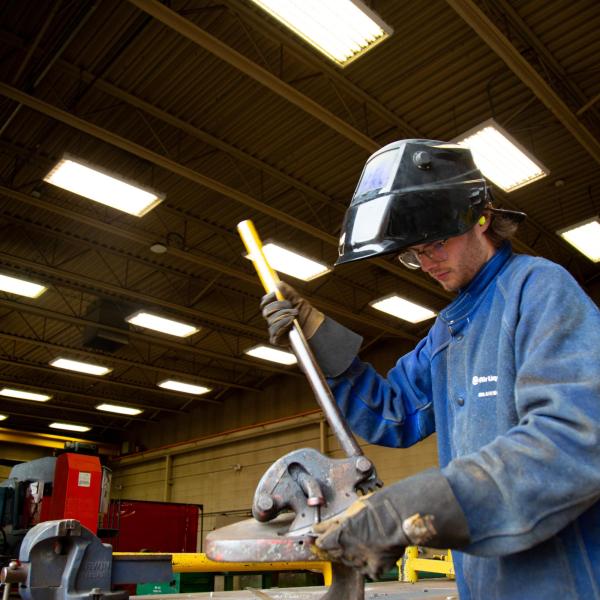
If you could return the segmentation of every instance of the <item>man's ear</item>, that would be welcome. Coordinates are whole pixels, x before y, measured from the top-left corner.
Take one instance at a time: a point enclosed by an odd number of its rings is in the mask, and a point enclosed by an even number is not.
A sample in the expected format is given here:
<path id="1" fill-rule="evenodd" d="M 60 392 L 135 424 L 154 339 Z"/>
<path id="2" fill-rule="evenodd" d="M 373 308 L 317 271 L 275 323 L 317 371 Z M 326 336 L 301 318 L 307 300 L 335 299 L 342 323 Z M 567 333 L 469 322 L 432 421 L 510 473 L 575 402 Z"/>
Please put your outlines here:
<path id="1" fill-rule="evenodd" d="M 481 216 L 478 221 L 476 228 L 479 233 L 483 233 L 489 228 L 491 221 L 491 214 L 489 211 L 485 211 Z"/>

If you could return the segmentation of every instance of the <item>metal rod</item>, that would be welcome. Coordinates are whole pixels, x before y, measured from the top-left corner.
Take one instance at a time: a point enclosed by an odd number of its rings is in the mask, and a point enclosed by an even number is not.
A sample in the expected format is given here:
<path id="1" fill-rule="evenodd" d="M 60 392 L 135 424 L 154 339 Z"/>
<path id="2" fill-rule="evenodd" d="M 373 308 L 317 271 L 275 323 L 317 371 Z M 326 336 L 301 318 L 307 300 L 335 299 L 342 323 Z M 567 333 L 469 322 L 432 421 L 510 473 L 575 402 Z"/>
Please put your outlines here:
<path id="1" fill-rule="evenodd" d="M 4 582 L 4 587 L 2 596 L 2 600 L 9 600 L 10 594 L 11 583 L 7 582 L 5 584 Z"/>
<path id="2" fill-rule="evenodd" d="M 342 448 L 348 457 L 362 456 L 363 452 L 342 416 L 323 374 L 303 334 L 298 321 L 294 320 L 289 336 L 291 346 L 306 376 L 318 402 L 329 424 L 337 438 Z M 239 223 L 237 227 L 239 233 L 258 274 L 264 288 L 268 292 L 274 292 L 279 299 L 284 299 L 277 287 L 279 280 L 277 273 L 271 268 L 262 249 L 262 243 L 251 220 L 246 220 Z"/>
<path id="3" fill-rule="evenodd" d="M 293 327 L 289 334 L 290 344 L 306 376 L 318 402 L 323 411 L 328 422 L 344 451 L 348 457 L 359 456 L 363 455 L 362 450 L 351 432 L 338 407 L 322 372 L 302 332 L 298 323 L 295 319 Z"/>

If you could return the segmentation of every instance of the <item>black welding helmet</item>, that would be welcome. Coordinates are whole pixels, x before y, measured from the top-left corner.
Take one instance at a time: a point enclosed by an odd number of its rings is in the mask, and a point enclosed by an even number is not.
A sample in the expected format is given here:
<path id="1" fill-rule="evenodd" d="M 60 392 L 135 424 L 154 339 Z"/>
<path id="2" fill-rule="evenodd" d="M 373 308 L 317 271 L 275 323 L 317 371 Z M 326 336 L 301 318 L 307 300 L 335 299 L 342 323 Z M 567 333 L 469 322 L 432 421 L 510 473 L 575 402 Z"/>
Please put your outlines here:
<path id="1" fill-rule="evenodd" d="M 367 160 L 350 205 L 346 213 L 339 242 L 339 258 L 335 265 L 398 252 L 411 246 L 436 241 L 463 234 L 475 225 L 485 209 L 504 214 L 519 221 L 526 216 L 522 213 L 491 208 L 489 190 L 481 173 L 475 165 L 469 149 L 455 144 L 439 141 L 414 139 L 398 141 L 387 145 L 376 152 Z"/>

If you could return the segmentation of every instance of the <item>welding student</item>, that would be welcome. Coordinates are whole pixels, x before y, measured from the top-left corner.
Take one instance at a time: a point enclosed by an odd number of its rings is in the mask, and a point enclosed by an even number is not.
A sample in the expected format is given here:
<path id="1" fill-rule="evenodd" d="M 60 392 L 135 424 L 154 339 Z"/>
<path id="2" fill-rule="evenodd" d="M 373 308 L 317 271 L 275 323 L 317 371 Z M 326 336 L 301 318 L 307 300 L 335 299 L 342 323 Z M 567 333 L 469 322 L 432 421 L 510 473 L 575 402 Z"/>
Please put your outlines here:
<path id="1" fill-rule="evenodd" d="M 469 149 L 430 140 L 403 140 L 382 148 L 368 159 L 343 224 L 338 264 L 395 253 L 406 267 L 424 271 L 457 297 L 439 314 L 427 336 L 383 377 L 357 356 L 362 338 L 319 312 L 286 283 L 279 287 L 287 300 L 279 301 L 270 293 L 260 303 L 272 343 L 285 346 L 292 319 L 297 317 L 351 429 L 370 443 L 405 448 L 437 431 L 440 469 L 431 469 L 400 481 L 357 502 L 340 517 L 318 525 L 316 544 L 330 556 L 374 576 L 392 567 L 408 544 L 452 549 L 460 599 L 600 599 L 600 311 L 564 268 L 543 258 L 513 254 L 509 240 L 525 214 L 493 208 L 487 183 L 475 166 Z"/>

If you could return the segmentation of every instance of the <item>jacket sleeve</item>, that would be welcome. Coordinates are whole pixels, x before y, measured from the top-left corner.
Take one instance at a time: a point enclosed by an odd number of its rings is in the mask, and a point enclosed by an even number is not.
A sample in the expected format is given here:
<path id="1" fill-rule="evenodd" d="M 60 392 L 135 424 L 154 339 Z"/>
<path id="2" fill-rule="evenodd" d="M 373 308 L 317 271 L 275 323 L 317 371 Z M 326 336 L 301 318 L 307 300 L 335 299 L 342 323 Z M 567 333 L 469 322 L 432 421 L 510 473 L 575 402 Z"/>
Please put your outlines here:
<path id="1" fill-rule="evenodd" d="M 519 552 L 553 536 L 600 499 L 600 312 L 564 269 L 555 266 L 532 270 L 525 279 L 520 290 L 509 292 L 513 296 L 517 293 L 514 323 L 503 322 L 503 335 L 513 335 L 516 377 L 513 395 L 519 423 L 476 452 L 453 460 L 443 470 L 466 515 L 471 535 L 471 543 L 466 552 L 482 555 L 501 555 Z"/>
<path id="2" fill-rule="evenodd" d="M 339 377 L 328 380 L 334 394 L 336 401 L 352 430 L 370 443 L 391 447 L 407 447 L 430 435 L 435 430 L 431 394 L 431 376 L 428 338 L 424 338 L 413 351 L 400 358 L 385 378 L 378 374 L 372 366 L 355 358 L 348 370 Z"/>

